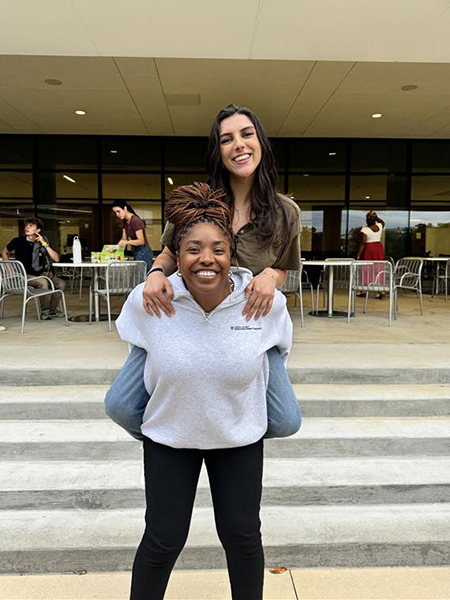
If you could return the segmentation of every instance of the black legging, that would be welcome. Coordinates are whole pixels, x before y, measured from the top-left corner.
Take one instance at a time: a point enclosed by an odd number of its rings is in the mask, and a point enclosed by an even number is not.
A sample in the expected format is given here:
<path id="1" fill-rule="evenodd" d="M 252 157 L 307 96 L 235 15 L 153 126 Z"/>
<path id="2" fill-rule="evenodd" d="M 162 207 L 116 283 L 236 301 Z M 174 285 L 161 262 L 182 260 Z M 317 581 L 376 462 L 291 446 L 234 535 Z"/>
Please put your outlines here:
<path id="1" fill-rule="evenodd" d="M 131 600 L 162 600 L 174 565 L 187 539 L 198 480 L 203 460 L 207 468 L 213 502 L 216 526 L 220 540 L 225 550 L 233 600 L 262 600 L 264 558 L 261 540 L 259 513 L 262 489 L 263 440 L 247 446 L 228 449 L 210 450 L 174 449 L 144 438 L 144 456 L 147 504 L 145 533 L 137 551 L 133 567 Z"/>

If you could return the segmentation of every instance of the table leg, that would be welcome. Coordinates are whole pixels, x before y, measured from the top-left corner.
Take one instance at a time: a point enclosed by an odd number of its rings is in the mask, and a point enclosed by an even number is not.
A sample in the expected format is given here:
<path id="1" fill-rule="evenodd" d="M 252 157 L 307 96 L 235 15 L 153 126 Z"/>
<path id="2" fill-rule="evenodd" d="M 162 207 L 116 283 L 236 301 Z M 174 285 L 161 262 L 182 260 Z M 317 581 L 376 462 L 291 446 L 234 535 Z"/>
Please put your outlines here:
<path id="1" fill-rule="evenodd" d="M 334 270 L 333 265 L 330 264 L 328 267 L 329 268 L 328 279 L 328 304 L 327 308 L 328 312 L 328 316 L 330 319 L 333 315 L 333 286 Z"/>
<path id="2" fill-rule="evenodd" d="M 93 277 L 94 299 L 94 312 L 96 322 L 100 321 L 99 301 L 98 290 L 98 269 L 94 267 L 93 272 Z"/>

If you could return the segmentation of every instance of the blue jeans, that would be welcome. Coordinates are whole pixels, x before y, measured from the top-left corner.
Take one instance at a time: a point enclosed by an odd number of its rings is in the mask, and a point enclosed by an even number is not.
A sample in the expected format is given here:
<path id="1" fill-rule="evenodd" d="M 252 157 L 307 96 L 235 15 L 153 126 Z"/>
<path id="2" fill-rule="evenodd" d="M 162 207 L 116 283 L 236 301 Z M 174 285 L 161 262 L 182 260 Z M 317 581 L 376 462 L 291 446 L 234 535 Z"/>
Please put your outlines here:
<path id="1" fill-rule="evenodd" d="M 119 373 L 105 397 L 105 406 L 106 414 L 133 437 L 139 440 L 143 440 L 141 429 L 143 414 L 149 400 L 149 395 L 144 384 L 144 368 L 147 355 L 146 351 L 137 347 L 133 347 L 124 366 Z M 301 425 L 301 411 L 278 349 L 274 347 L 267 352 L 269 363 L 269 379 L 267 391 L 268 428 L 265 437 L 270 438 L 291 436 L 299 430 Z"/>
<path id="2" fill-rule="evenodd" d="M 134 257 L 134 260 L 141 260 L 146 262 L 147 266 L 147 273 L 151 269 L 152 265 L 153 257 L 153 253 L 150 247 L 147 244 L 139 246 L 132 246 L 133 253 Z"/>

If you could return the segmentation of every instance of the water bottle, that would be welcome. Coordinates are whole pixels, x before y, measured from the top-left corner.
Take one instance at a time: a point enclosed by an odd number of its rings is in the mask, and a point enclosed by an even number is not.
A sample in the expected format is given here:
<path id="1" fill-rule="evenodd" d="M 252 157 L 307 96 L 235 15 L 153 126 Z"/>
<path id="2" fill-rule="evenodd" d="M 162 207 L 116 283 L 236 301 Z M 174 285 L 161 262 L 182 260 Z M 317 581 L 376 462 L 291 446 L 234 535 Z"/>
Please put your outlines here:
<path id="1" fill-rule="evenodd" d="M 74 236 L 72 249 L 73 253 L 73 262 L 74 264 L 78 264 L 82 263 L 82 250 L 80 241 L 78 236 Z"/>

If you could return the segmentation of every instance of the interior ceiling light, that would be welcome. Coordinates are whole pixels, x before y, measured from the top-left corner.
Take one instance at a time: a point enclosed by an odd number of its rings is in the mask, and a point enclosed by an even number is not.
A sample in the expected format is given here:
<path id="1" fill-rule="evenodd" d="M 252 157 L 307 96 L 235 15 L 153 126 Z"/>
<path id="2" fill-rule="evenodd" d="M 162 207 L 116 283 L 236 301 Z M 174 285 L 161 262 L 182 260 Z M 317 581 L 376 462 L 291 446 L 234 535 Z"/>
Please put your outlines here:
<path id="1" fill-rule="evenodd" d="M 170 177 L 168 177 L 168 181 L 170 185 L 173 185 L 174 183 L 172 178 Z"/>
<path id="2" fill-rule="evenodd" d="M 370 197 L 371 196 L 367 195 L 366 194 L 365 199 L 370 199 Z"/>
<path id="3" fill-rule="evenodd" d="M 62 85 L 62 81 L 58 79 L 48 78 L 50 79 L 45 79 L 44 82 L 49 85 L 56 86 Z"/>
<path id="4" fill-rule="evenodd" d="M 400 88 L 404 91 L 412 91 L 418 89 L 419 86 L 414 84 L 408 84 L 410 85 L 405 85 Z"/>
<path id="5" fill-rule="evenodd" d="M 78 115 L 82 115 L 80 116 L 86 115 L 86 112 L 83 110 L 77 110 L 74 112 Z"/>
<path id="6" fill-rule="evenodd" d="M 335 152 L 329 152 L 329 156 L 336 156 L 337 153 Z"/>
<path id="7" fill-rule="evenodd" d="M 383 116 L 382 113 L 375 113 L 371 115 L 373 117 L 371 118 L 377 119 L 382 117 Z"/>
<path id="8" fill-rule="evenodd" d="M 116 150 L 110 150 L 110 153 L 112 154 L 116 154 L 119 152 Z"/>
<path id="9" fill-rule="evenodd" d="M 306 173 L 302 175 L 305 177 L 309 177 L 309 174 Z"/>
<path id="10" fill-rule="evenodd" d="M 73 183 L 77 183 L 75 182 L 77 181 L 72 178 L 66 175 L 63 175 L 63 179 L 64 178 L 70 182 Z"/>

